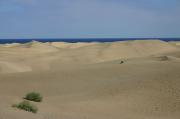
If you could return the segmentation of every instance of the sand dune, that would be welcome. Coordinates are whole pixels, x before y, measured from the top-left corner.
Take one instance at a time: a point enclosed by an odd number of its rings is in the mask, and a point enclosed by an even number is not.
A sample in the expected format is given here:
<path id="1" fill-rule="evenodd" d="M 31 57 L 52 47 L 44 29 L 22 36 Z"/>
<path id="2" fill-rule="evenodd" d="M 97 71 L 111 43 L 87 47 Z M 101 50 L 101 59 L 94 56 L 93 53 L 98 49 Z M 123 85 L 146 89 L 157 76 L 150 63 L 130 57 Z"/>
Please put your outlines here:
<path id="1" fill-rule="evenodd" d="M 80 42 L 78 43 L 74 43 L 60 42 L 52 42 L 51 45 L 55 47 L 62 48 L 73 49 L 87 46 L 92 45 L 98 44 L 96 42 L 88 43 L 84 43 Z"/>
<path id="2" fill-rule="evenodd" d="M 178 41 L 170 41 L 169 43 L 177 47 L 180 47 L 180 42 Z"/>
<path id="3" fill-rule="evenodd" d="M 20 43 L 13 43 L 9 44 L 0 44 L 0 47 L 17 47 L 21 45 Z"/>
<path id="4" fill-rule="evenodd" d="M 134 41 L 128 41 L 114 42 L 100 43 L 96 42 L 88 43 L 70 43 L 60 42 L 46 43 L 42 43 L 37 41 L 33 41 L 28 43 L 22 44 L 17 43 L 1 45 L 0 48 L 0 54 L 2 63 L 0 63 L 1 72 L 15 72 L 24 69 L 23 73 L 24 72 L 28 72 L 33 70 L 28 70 L 31 69 L 35 70 L 49 69 L 55 65 L 58 64 L 64 64 L 65 62 L 72 65 L 75 64 L 88 64 L 104 62 L 116 60 L 121 59 L 125 59 L 151 56 L 165 53 L 169 53 L 179 51 L 179 48 L 170 43 L 158 40 L 145 40 L 147 41 L 140 40 L 136 40 Z M 24 68 L 27 67 L 29 68 Z"/>
<path id="5" fill-rule="evenodd" d="M 119 42 L 101 43 L 96 42 L 88 43 L 70 43 L 60 42 L 46 43 L 42 43 L 37 41 L 33 41 L 28 43 L 22 44 L 18 44 L 20 43 L 1 45 L 0 48 L 0 55 L 2 60 L 0 60 L 6 62 L 5 64 L 1 62 L 0 66 L 2 70 L 0 72 L 16 72 L 15 67 L 13 66 L 17 64 L 18 69 L 23 69 L 24 67 L 28 67 L 31 69 L 35 70 L 50 69 L 50 66 L 51 68 L 53 64 L 65 63 L 64 62 L 71 64 L 75 63 L 75 64 L 79 63 L 80 64 L 87 64 L 104 62 L 116 60 L 121 59 L 126 59 L 130 58 L 143 57 L 165 53 L 179 51 L 179 48 L 176 47 L 169 43 L 158 40 L 149 40 L 147 41 L 138 40 L 134 41 L 123 41 Z M 25 68 L 24 72 L 30 71 L 32 71 Z M 22 65 L 18 65 L 18 64 L 22 64 L 20 63 L 25 63 Z M 7 70 L 5 69 L 9 69 L 9 71 Z M 19 72 L 19 70 L 16 71 Z"/>
<path id="6" fill-rule="evenodd" d="M 0 119 L 51 119 L 134 119 L 179 119 L 180 117 L 180 63 L 180 48 L 175 44 L 158 40 L 149 40 L 147 41 L 139 40 L 128 41 L 101 43 L 96 42 L 88 43 L 67 43 L 63 42 L 43 43 L 35 41 L 23 44 L 10 44 L 0 45 Z M 16 109 L 11 107 L 11 105 L 20 102 L 25 94 L 30 91 L 36 91 L 41 93 L 44 97 L 43 103 L 36 103 L 39 109 L 38 113 L 34 114 Z M 124 64 L 120 62 L 124 60 Z"/>
<path id="7" fill-rule="evenodd" d="M 0 72 L 3 73 L 10 73 L 19 72 L 23 72 L 32 71 L 32 69 L 31 68 L 27 66 L 22 64 L 18 64 L 10 62 L 4 62 L 0 61 Z"/>

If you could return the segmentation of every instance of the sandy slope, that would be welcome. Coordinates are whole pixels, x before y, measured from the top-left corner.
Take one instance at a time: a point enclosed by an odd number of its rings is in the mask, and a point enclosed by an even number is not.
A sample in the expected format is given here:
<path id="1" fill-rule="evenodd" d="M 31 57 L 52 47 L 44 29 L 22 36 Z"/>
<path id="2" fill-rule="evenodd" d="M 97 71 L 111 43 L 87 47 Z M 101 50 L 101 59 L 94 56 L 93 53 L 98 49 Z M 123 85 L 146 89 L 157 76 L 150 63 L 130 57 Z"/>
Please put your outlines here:
<path id="1" fill-rule="evenodd" d="M 141 41 L 128 41 L 108 43 L 54 43 L 42 43 L 34 41 L 30 43 L 22 44 L 8 44 L 0 46 L 0 119 L 19 119 L 23 118 L 30 119 L 79 119 L 180 119 L 180 112 L 180 50 L 175 43 L 169 43 L 157 40 Z M 40 111 L 36 114 L 33 114 L 15 109 L 11 107 L 12 104 L 20 102 L 22 97 L 29 91 L 37 91 L 42 93 L 44 97 L 44 101 L 38 105 Z M 123 60 L 125 64 L 119 64 Z"/>

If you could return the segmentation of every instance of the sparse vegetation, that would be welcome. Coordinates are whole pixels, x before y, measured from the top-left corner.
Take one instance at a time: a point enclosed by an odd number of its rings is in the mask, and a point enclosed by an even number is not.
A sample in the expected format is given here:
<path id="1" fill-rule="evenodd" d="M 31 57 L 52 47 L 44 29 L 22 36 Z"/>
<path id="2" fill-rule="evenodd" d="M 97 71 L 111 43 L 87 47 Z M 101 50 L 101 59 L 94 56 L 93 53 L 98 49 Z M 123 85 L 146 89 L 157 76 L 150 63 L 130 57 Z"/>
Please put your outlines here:
<path id="1" fill-rule="evenodd" d="M 41 102 L 43 98 L 42 97 L 40 94 L 40 93 L 35 92 L 31 92 L 27 94 L 26 95 L 24 99 L 36 102 Z"/>
<path id="2" fill-rule="evenodd" d="M 37 113 L 38 109 L 36 106 L 32 104 L 28 101 L 25 101 L 21 102 L 22 103 L 12 105 L 12 107 L 13 107 L 23 110 L 34 113 Z"/>
<path id="3" fill-rule="evenodd" d="M 120 64 L 123 64 L 124 62 L 125 61 L 120 61 Z"/>
<path id="4" fill-rule="evenodd" d="M 162 56 L 158 58 L 162 61 L 166 61 L 169 60 L 168 56 Z"/>
<path id="5" fill-rule="evenodd" d="M 23 110 L 34 113 L 37 113 L 38 109 L 35 105 L 31 104 L 31 102 L 29 101 L 40 102 L 42 101 L 42 95 L 41 97 L 40 93 L 34 92 L 29 92 L 31 93 L 27 93 L 25 97 L 23 98 L 27 100 L 24 101 L 19 103 L 20 104 L 15 104 L 11 106 L 22 110 Z"/>

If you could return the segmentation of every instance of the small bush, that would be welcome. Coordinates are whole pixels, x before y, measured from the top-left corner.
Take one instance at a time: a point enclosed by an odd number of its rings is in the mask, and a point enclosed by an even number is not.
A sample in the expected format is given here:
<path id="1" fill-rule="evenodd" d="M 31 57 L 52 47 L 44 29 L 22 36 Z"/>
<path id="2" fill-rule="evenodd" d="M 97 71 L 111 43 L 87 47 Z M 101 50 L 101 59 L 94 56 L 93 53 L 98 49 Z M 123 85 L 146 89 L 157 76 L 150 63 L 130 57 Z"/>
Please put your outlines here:
<path id="1" fill-rule="evenodd" d="M 35 113 L 37 113 L 38 109 L 37 107 L 33 105 L 28 101 L 24 101 L 20 103 L 15 105 L 12 105 L 12 107 L 16 107 L 16 108 L 30 112 Z"/>
<path id="2" fill-rule="evenodd" d="M 124 62 L 125 61 L 120 61 L 120 64 L 123 64 Z"/>
<path id="3" fill-rule="evenodd" d="M 41 102 L 42 100 L 42 96 L 38 93 L 35 92 L 31 92 L 27 94 L 26 95 L 24 99 L 37 102 Z"/>

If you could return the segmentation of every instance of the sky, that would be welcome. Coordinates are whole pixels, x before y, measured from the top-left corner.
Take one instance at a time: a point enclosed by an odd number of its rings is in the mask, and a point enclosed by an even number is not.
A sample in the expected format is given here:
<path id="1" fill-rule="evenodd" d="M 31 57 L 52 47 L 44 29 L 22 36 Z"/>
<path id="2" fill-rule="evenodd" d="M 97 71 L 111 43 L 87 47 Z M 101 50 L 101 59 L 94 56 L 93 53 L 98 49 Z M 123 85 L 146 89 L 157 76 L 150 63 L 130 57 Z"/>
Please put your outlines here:
<path id="1" fill-rule="evenodd" d="M 180 0 L 0 0 L 0 39 L 37 38 L 155 38 L 180 37 Z"/>

